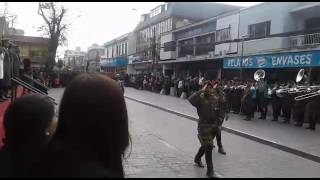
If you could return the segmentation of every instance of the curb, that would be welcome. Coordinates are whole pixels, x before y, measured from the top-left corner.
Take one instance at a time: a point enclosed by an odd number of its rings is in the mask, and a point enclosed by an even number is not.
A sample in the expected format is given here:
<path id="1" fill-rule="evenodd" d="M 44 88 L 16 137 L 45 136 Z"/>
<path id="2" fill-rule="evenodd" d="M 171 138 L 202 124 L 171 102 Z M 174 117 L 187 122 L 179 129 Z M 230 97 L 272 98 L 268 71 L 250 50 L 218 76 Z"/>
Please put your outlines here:
<path id="1" fill-rule="evenodd" d="M 278 149 L 295 155 L 315 162 L 320 163 L 320 157 L 297 149 L 292 148 L 270 140 L 250 134 L 237 130 L 228 127 L 222 126 L 222 130 L 229 133 L 240 136 L 247 139 Z M 179 112 L 165 108 L 143 101 L 131 97 L 125 96 L 124 97 L 128 99 L 145 105 L 150 106 L 154 108 L 159 109 L 166 112 L 194 121 L 198 122 L 198 119 L 189 115 L 183 114 Z"/>

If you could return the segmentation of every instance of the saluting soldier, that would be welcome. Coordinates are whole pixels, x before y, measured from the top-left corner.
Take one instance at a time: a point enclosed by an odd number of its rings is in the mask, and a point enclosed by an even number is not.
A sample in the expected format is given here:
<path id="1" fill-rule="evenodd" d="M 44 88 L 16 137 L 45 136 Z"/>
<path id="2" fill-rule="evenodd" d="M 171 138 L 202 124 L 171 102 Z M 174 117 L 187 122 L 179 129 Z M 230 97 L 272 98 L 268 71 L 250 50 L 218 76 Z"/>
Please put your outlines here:
<path id="1" fill-rule="evenodd" d="M 212 83 L 207 83 L 201 90 L 197 92 L 190 96 L 188 100 L 191 104 L 197 108 L 197 112 L 199 117 L 198 126 L 198 138 L 200 142 L 201 146 L 194 160 L 197 165 L 201 167 L 204 167 L 201 161 L 201 157 L 205 154 L 205 157 L 207 165 L 207 177 L 216 177 L 213 166 L 212 158 L 213 140 L 219 132 L 219 127 L 222 123 L 226 113 L 225 106 L 225 101 L 224 96 L 217 92 L 217 89 L 213 87 Z"/>

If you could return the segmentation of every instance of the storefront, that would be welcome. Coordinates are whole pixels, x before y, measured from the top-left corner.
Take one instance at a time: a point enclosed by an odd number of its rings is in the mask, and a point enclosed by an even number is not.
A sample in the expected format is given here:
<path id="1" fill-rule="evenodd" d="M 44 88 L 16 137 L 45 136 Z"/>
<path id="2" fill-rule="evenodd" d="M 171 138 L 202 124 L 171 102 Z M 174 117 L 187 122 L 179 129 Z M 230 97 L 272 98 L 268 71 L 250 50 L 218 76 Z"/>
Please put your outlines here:
<path id="1" fill-rule="evenodd" d="M 101 59 L 100 64 L 101 70 L 111 73 L 126 72 L 127 62 L 127 60 L 126 59 L 122 57 L 119 57 L 117 58 Z"/>
<path id="2" fill-rule="evenodd" d="M 264 69 L 266 72 L 266 79 L 273 81 L 294 80 L 299 70 L 302 68 L 306 69 L 311 75 L 310 77 L 311 81 L 320 81 L 320 51 L 301 51 L 299 52 L 292 52 L 272 54 L 258 55 L 250 56 L 241 58 L 241 57 L 224 58 L 223 65 L 223 77 L 227 79 L 232 79 L 235 77 L 239 78 L 241 69 L 242 71 L 243 79 L 253 79 L 254 72 L 258 69 Z"/>

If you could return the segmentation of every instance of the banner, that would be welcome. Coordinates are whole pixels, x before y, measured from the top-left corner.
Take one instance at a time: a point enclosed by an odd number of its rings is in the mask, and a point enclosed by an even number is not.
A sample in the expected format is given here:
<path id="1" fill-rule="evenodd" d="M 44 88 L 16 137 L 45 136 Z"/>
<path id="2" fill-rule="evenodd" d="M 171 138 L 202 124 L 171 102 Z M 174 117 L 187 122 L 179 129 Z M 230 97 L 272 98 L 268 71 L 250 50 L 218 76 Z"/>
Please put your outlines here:
<path id="1" fill-rule="evenodd" d="M 118 57 L 118 58 L 102 59 L 101 58 L 100 66 L 105 67 L 126 67 L 127 65 L 127 60 L 124 58 Z"/>
<path id="2" fill-rule="evenodd" d="M 303 52 L 300 52 L 282 53 L 266 55 L 258 55 L 246 57 L 243 57 L 242 62 L 241 64 L 241 57 L 228 58 L 224 58 L 223 65 L 225 69 L 248 68 L 273 68 L 304 67 L 320 67 L 320 51 L 307 51 Z"/>

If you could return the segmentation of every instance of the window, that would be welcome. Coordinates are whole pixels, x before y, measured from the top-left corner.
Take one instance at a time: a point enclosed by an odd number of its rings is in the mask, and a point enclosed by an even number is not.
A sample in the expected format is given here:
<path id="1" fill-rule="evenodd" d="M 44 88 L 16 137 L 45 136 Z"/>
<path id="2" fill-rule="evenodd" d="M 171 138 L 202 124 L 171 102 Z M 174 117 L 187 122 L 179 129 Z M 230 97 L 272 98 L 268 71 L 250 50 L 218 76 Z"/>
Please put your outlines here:
<path id="1" fill-rule="evenodd" d="M 209 34 L 211 35 L 202 36 L 197 38 L 196 53 L 196 55 L 201 55 L 208 54 L 210 50 L 211 51 L 214 51 L 214 43 L 215 35 L 213 34 Z"/>
<path id="2" fill-rule="evenodd" d="M 179 57 L 183 57 L 187 55 L 193 55 L 193 39 L 187 39 L 189 40 L 184 40 L 179 42 L 179 48 L 180 46 L 179 53 Z"/>
<path id="3" fill-rule="evenodd" d="M 175 41 L 172 41 L 164 43 L 164 52 L 171 51 L 175 51 L 176 49 L 176 42 Z"/>
<path id="4" fill-rule="evenodd" d="M 265 22 L 249 25 L 248 28 L 249 34 L 249 38 L 255 38 L 266 37 L 270 35 L 270 27 L 271 21 L 267 21 Z"/>
<path id="5" fill-rule="evenodd" d="M 230 28 L 231 27 L 219 30 L 216 31 L 216 40 L 217 42 L 226 41 L 231 39 L 230 32 Z"/>

